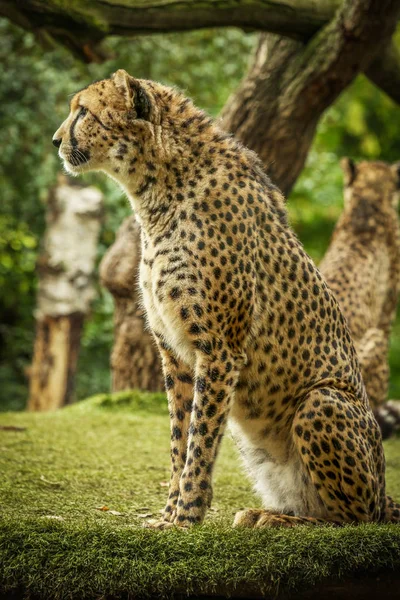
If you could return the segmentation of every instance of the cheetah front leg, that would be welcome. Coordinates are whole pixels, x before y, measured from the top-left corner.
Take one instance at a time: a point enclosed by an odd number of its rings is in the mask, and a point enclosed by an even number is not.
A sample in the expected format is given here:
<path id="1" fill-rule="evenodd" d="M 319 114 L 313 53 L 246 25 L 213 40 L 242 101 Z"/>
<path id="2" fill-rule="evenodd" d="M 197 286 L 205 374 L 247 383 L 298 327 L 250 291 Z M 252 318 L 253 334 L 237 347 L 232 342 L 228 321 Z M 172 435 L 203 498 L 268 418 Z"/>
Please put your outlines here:
<path id="1" fill-rule="evenodd" d="M 186 462 L 180 480 L 180 487 L 177 511 L 174 523 L 180 526 L 187 526 L 202 522 L 211 500 L 212 490 L 212 473 L 219 446 L 226 424 L 229 410 L 234 398 L 235 388 L 239 378 L 240 371 L 244 363 L 244 356 L 232 353 L 229 349 L 222 348 L 217 355 L 209 356 L 199 353 L 196 358 L 195 377 L 195 391 L 190 423 Z"/>
<path id="2" fill-rule="evenodd" d="M 159 340 L 157 342 L 162 361 L 170 418 L 171 442 L 170 450 L 171 454 L 171 470 L 168 499 L 162 515 L 162 521 L 159 525 L 162 529 L 162 522 L 172 522 L 176 516 L 176 508 L 178 503 L 180 478 L 185 465 L 186 460 L 188 433 L 193 401 L 193 378 L 187 366 L 175 356 L 171 349 Z"/>

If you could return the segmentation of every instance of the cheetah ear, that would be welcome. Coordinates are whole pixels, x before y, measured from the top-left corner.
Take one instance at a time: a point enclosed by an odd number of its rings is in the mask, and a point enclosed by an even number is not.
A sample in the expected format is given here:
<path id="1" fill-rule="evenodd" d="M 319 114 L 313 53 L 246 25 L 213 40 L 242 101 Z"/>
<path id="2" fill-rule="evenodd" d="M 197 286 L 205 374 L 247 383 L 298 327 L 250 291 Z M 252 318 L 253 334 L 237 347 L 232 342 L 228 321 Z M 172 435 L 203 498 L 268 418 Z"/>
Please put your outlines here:
<path id="1" fill-rule="evenodd" d="M 344 173 L 344 183 L 346 187 L 350 186 L 354 181 L 356 177 L 357 173 L 357 168 L 353 160 L 349 158 L 345 157 L 340 162 L 341 167 Z"/>
<path id="2" fill-rule="evenodd" d="M 122 69 L 118 69 L 112 76 L 112 79 L 117 90 L 124 96 L 126 105 L 128 109 L 132 108 L 133 104 L 133 91 L 130 85 L 130 79 L 132 79 L 126 71 Z"/>
<path id="3" fill-rule="evenodd" d="M 118 91 L 122 93 L 125 99 L 126 108 L 130 110 L 134 109 L 136 119 L 140 119 L 149 120 L 151 108 L 150 100 L 146 92 L 140 84 L 139 81 L 130 76 L 125 70 L 120 69 L 112 75 L 112 77 L 114 84 Z"/>
<path id="4" fill-rule="evenodd" d="M 391 170 L 395 177 L 397 188 L 400 189 L 400 161 L 395 163 L 390 166 Z"/>
<path id="5" fill-rule="evenodd" d="M 130 85 L 134 87 L 135 95 L 134 106 L 136 114 L 136 118 L 145 120 L 150 121 L 151 106 L 151 102 L 149 97 L 147 93 L 137 80 L 133 80 Z"/>

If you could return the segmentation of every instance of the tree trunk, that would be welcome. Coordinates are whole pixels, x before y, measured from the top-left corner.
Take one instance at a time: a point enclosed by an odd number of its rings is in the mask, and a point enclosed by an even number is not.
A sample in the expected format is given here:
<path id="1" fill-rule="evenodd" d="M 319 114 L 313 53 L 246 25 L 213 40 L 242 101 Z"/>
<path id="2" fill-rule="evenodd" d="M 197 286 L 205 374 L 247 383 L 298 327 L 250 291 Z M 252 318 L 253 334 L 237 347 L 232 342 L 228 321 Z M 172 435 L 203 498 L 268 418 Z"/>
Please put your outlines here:
<path id="1" fill-rule="evenodd" d="M 73 397 L 74 381 L 84 318 L 84 314 L 76 313 L 65 316 L 45 316 L 37 321 L 33 363 L 30 375 L 30 394 L 28 408 L 32 411 L 54 410 L 70 403 Z"/>
<path id="2" fill-rule="evenodd" d="M 134 216 L 127 218 L 119 229 L 116 240 L 105 255 L 100 265 L 100 275 L 102 283 L 113 295 L 115 307 L 114 320 L 114 344 L 111 356 L 112 384 L 112 391 L 118 391 L 135 388 L 151 391 L 160 391 L 164 389 L 164 382 L 159 355 L 152 335 L 145 329 L 144 316 L 140 301 L 140 296 L 138 288 L 138 269 L 140 258 L 140 228 Z"/>
<path id="3" fill-rule="evenodd" d="M 302 169 L 320 116 L 312 110 L 302 119 L 298 118 L 297 96 L 293 82 L 296 78 L 296 74 L 291 71 L 307 47 L 301 42 L 271 34 L 261 34 L 251 65 L 243 81 L 228 100 L 221 114 L 222 126 L 258 154 L 263 161 L 267 171 L 273 182 L 287 195 Z M 304 77 L 304 73 L 297 73 L 297 79 Z"/>
<path id="4" fill-rule="evenodd" d="M 321 30 L 307 44 L 272 34 L 262 34 L 249 71 L 239 87 L 228 101 L 221 115 L 224 128 L 234 133 L 244 144 L 257 152 L 263 161 L 272 180 L 287 195 L 302 170 L 320 118 L 324 112 L 353 80 L 360 71 L 370 68 L 374 73 L 377 68 L 376 55 L 391 39 L 400 10 L 400 2 L 396 0 L 345 0 L 341 9 L 330 23 Z M 390 66 L 393 73 L 398 54 L 392 52 Z"/>
<path id="5" fill-rule="evenodd" d="M 89 311 L 91 302 L 95 294 L 93 278 L 102 210 L 102 195 L 97 189 L 70 184 L 65 177 L 61 176 L 56 187 L 49 195 L 47 207 L 47 229 L 45 234 L 43 251 L 38 262 L 39 285 L 36 316 L 37 324 L 32 367 L 30 371 L 30 390 L 28 404 L 28 409 L 32 411 L 55 410 L 73 401 L 75 375 L 83 323 Z"/>

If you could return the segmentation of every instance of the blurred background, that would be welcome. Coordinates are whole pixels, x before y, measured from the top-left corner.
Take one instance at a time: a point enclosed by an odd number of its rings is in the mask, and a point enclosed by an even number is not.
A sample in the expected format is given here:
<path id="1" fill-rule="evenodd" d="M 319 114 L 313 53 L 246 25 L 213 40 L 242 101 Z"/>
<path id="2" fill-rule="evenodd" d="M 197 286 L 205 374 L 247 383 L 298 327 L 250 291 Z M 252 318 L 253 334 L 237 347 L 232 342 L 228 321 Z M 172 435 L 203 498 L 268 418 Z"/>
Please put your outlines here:
<path id="1" fill-rule="evenodd" d="M 26 405 L 35 332 L 34 312 L 36 303 L 37 277 L 36 266 L 45 227 L 45 200 L 60 171 L 60 161 L 51 143 L 53 133 L 67 116 L 69 96 L 93 80 L 107 77 L 118 68 L 123 68 L 136 77 L 154 79 L 183 89 L 196 103 L 214 116 L 218 114 L 244 75 L 258 35 L 228 28 L 123 39 L 111 37 L 104 44 L 111 58 L 100 64 L 84 64 L 63 47 L 44 51 L 32 34 L 24 31 L 4 19 L 0 19 L 0 62 L 3 68 L 0 83 L 0 127 L 2 134 L 2 150 L 0 157 L 0 410 L 23 410 Z M 303 244 L 317 263 L 326 251 L 332 230 L 343 206 L 342 177 L 339 161 L 344 155 L 359 159 L 400 160 L 400 122 L 398 106 L 361 74 L 328 110 L 320 122 L 305 168 L 290 194 L 288 205 L 292 224 Z M 79 400 L 110 389 L 110 353 L 113 341 L 113 300 L 96 279 L 96 294 L 89 317 L 84 325 L 77 371 L 75 397 Z M 97 186 L 103 192 L 105 206 L 96 261 L 97 265 L 114 240 L 118 227 L 130 213 L 128 202 L 117 186 L 100 174 L 85 175 L 86 183 Z M 393 330 L 390 356 L 391 374 L 390 398 L 400 398 L 400 317 Z"/>

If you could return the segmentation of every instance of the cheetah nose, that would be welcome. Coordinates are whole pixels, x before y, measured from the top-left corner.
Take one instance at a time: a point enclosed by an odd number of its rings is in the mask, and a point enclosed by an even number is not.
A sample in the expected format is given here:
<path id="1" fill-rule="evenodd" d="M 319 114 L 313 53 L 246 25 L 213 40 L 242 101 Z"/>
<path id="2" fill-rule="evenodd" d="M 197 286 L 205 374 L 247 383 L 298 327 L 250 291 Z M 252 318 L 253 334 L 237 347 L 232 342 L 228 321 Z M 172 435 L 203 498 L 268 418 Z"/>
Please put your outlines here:
<path id="1" fill-rule="evenodd" d="M 58 138 L 53 138 L 52 141 L 53 145 L 57 148 L 59 148 L 62 142 L 62 139 L 60 138 L 56 139 Z"/>

